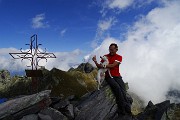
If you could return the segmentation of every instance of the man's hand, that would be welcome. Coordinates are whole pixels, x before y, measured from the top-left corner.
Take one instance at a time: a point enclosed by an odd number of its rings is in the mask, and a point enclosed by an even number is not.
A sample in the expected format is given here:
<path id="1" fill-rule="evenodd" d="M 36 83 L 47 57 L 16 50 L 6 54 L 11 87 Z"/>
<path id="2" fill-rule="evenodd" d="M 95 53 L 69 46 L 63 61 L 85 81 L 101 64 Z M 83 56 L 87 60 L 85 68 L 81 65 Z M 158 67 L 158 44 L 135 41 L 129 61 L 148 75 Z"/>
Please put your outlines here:
<path id="1" fill-rule="evenodd" d="M 102 65 L 97 63 L 96 56 L 96 54 L 92 59 L 98 68 L 103 68 L 103 66 Z"/>
<path id="2" fill-rule="evenodd" d="M 95 62 L 98 61 L 96 59 L 96 55 L 91 59 Z"/>

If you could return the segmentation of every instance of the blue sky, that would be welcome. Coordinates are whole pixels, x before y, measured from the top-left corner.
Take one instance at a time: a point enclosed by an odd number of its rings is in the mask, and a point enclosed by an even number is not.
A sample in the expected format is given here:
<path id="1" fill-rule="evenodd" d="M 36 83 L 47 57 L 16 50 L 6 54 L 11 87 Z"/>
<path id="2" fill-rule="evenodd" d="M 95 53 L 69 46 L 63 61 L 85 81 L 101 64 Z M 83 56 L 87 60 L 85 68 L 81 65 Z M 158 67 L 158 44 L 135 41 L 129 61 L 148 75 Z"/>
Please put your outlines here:
<path id="1" fill-rule="evenodd" d="M 127 30 L 126 25 L 130 25 L 134 23 L 139 15 L 146 14 L 152 9 L 158 5 L 154 2 L 147 5 L 137 8 L 122 10 L 118 14 L 113 12 L 113 10 L 108 11 L 107 15 L 104 18 L 100 12 L 102 9 L 102 3 L 106 1 L 102 0 L 15 0 L 17 1 L 11 0 L 1 0 L 0 5 L 0 16 L 1 14 L 0 23 L 0 42 L 1 40 L 0 48 L 5 48 L 12 47 L 17 48 L 25 47 L 24 44 L 29 42 L 30 35 L 37 34 L 39 42 L 43 44 L 43 47 L 47 48 L 51 51 L 71 51 L 75 49 L 81 49 L 87 53 L 93 50 L 91 43 L 95 37 L 98 25 L 97 25 L 99 21 L 112 16 L 116 16 L 117 21 L 116 25 L 112 26 L 113 27 L 106 32 L 112 36 L 117 37 L 121 36 L 120 32 L 124 32 Z M 37 28 L 33 28 L 32 23 L 32 19 L 37 17 L 37 15 L 41 15 L 44 17 L 41 21 L 43 25 Z"/>
<path id="2" fill-rule="evenodd" d="M 88 62 L 95 66 L 92 60 L 92 56 L 96 55 L 99 62 L 101 59 L 98 57 L 108 53 L 108 48 L 111 43 L 117 43 L 119 47 L 118 54 L 122 55 L 123 59 L 120 68 L 120 72 L 123 77 L 123 80 L 130 85 L 130 91 L 134 92 L 146 102 L 151 100 L 154 104 L 166 99 L 166 93 L 171 89 L 180 90 L 180 42 L 179 37 L 180 39 L 180 0 L 0 0 L 0 69 L 5 69 L 18 72 L 27 69 L 28 61 L 13 60 L 9 54 L 9 52 L 17 52 L 21 48 L 26 49 L 28 48 L 24 45 L 29 42 L 30 38 L 33 34 L 37 34 L 39 42 L 43 44 L 43 48 L 47 48 L 49 52 L 54 52 L 57 58 L 55 59 L 49 59 L 47 63 L 41 60 L 40 64 L 45 66 L 49 70 L 54 67 L 66 71 L 70 68 L 78 65 L 83 62 Z"/>

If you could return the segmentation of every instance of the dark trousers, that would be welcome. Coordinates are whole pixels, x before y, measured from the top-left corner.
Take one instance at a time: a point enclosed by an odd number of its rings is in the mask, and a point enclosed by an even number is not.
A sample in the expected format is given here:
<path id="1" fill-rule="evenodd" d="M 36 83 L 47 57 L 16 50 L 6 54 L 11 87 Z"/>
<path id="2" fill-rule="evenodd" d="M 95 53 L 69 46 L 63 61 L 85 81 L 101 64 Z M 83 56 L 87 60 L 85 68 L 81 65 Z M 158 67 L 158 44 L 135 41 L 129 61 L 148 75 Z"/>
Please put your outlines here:
<path id="1" fill-rule="evenodd" d="M 118 77 L 114 76 L 112 77 L 114 78 L 106 77 L 105 79 L 110 86 L 112 91 L 116 98 L 116 102 L 118 106 L 119 111 L 121 114 L 130 113 L 131 113 L 131 102 L 130 104 L 126 96 L 126 91 L 124 81 L 123 81 L 121 76 Z"/>

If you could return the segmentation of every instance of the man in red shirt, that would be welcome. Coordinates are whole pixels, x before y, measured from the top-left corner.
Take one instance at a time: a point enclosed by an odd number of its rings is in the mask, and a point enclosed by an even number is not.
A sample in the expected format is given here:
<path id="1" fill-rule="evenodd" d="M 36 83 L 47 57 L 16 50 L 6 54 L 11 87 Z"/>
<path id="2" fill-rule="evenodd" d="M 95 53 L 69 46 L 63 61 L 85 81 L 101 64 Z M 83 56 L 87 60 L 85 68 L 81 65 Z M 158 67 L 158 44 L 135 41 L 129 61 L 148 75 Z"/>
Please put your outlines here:
<path id="1" fill-rule="evenodd" d="M 131 114 L 131 104 L 127 98 L 126 96 L 126 92 L 125 85 L 122 79 L 121 75 L 119 71 L 119 66 L 122 61 L 122 56 L 121 56 L 115 53 L 118 51 L 118 47 L 117 44 L 113 43 L 109 46 L 109 54 L 104 55 L 107 56 L 109 61 L 109 64 L 105 67 L 110 69 L 111 76 L 114 78 L 111 78 L 107 70 L 105 74 L 105 79 L 110 86 L 112 90 L 112 91 L 116 98 L 116 102 L 118 106 L 118 112 L 120 115 Z M 96 57 L 95 55 L 92 59 L 95 63 L 98 68 L 103 68 L 103 66 L 102 65 L 97 63 Z"/>

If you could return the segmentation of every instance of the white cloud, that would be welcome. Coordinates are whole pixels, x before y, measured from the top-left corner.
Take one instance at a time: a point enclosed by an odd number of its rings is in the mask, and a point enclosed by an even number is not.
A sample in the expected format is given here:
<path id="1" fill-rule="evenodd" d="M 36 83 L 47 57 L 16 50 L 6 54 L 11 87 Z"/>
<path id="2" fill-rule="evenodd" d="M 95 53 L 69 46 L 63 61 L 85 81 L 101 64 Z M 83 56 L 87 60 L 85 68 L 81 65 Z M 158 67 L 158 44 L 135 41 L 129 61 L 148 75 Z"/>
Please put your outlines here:
<path id="1" fill-rule="evenodd" d="M 130 28 L 126 35 L 126 37 L 124 41 L 119 40 L 111 37 L 106 38 L 99 47 L 96 48 L 93 52 L 86 56 L 86 60 L 92 63 L 91 57 L 96 53 L 98 60 L 100 60 L 99 56 L 102 55 L 107 54 L 110 43 L 114 42 L 118 44 L 119 48 L 118 53 L 123 56 L 123 60 L 120 66 L 120 71 L 122 75 L 124 81 L 129 83 L 130 90 L 134 92 L 144 99 L 146 104 L 150 99 L 155 103 L 161 102 L 166 99 L 166 95 L 168 90 L 172 88 L 180 90 L 180 80 L 179 82 L 180 76 L 180 39 L 179 41 L 180 35 L 180 17 L 179 13 L 180 9 L 180 1 L 167 1 L 163 2 L 164 6 L 158 7 L 152 10 L 145 16 L 144 16 L 135 23 L 132 28 Z"/>
<path id="2" fill-rule="evenodd" d="M 18 50 L 14 48 L 0 48 L 0 55 L 7 55 L 12 52 L 18 52 Z"/>
<path id="3" fill-rule="evenodd" d="M 97 47 L 97 46 L 100 41 L 104 36 L 105 34 L 104 33 L 110 29 L 111 29 L 112 26 L 116 24 L 115 23 L 118 21 L 113 17 L 110 17 L 110 18 L 102 20 L 101 19 L 98 23 L 98 27 L 96 33 L 95 39 L 92 41 L 91 45 L 93 48 Z"/>
<path id="4" fill-rule="evenodd" d="M 22 61 L 20 60 L 17 61 L 12 58 L 9 54 L 10 53 L 15 53 L 19 52 L 19 50 L 15 48 L 0 48 L 0 69 L 7 69 L 11 71 L 22 71 L 22 69 L 25 69 L 27 62 L 28 61 L 24 61 L 20 62 Z"/>
<path id="5" fill-rule="evenodd" d="M 101 30 L 99 31 L 104 31 L 110 29 L 113 24 L 115 23 L 114 18 L 110 18 L 107 20 L 103 20 L 99 21 L 98 26 L 98 28 Z"/>
<path id="6" fill-rule="evenodd" d="M 36 29 L 41 28 L 45 28 L 49 27 L 49 25 L 47 21 L 45 21 L 45 14 L 43 13 L 44 14 L 40 14 L 36 15 L 33 19 L 32 17 L 32 28 Z"/>
<path id="7" fill-rule="evenodd" d="M 81 51 L 78 49 L 75 50 L 71 52 L 57 52 L 53 53 L 55 54 L 57 58 L 56 59 L 52 59 L 47 62 L 46 64 L 46 68 L 49 69 L 53 69 L 51 68 L 55 67 L 62 70 L 66 71 L 70 69 L 72 67 L 76 65 L 81 63 L 83 61 L 79 61 L 79 59 L 78 59 L 81 54 Z"/>
<path id="8" fill-rule="evenodd" d="M 104 15 L 105 17 L 108 11 L 108 10 L 112 9 L 113 11 L 114 9 L 118 10 L 118 12 L 126 9 L 134 4 L 134 2 L 133 4 L 134 0 L 104 0 L 101 4 L 102 10 L 101 8 L 100 12 L 104 18 Z"/>
<path id="9" fill-rule="evenodd" d="M 132 5 L 133 8 L 138 8 L 151 4 L 153 2 L 159 2 L 161 1 L 151 0 L 135 0 Z"/>
<path id="10" fill-rule="evenodd" d="M 62 38 L 67 31 L 67 29 L 63 29 L 60 33 L 60 34 Z"/>
<path id="11" fill-rule="evenodd" d="M 125 10 L 129 9 L 133 9 L 140 8 L 144 6 L 146 6 L 152 3 L 153 2 L 160 2 L 162 1 L 148 0 L 102 0 L 102 2 L 100 4 L 102 8 L 100 11 L 100 12 L 104 18 L 110 9 L 111 10 L 117 14 L 118 14 Z"/>
<path id="12" fill-rule="evenodd" d="M 120 9 L 124 9 L 130 6 L 133 2 L 133 0 L 108 0 L 107 3 L 109 8 L 112 9 L 116 8 Z"/>

